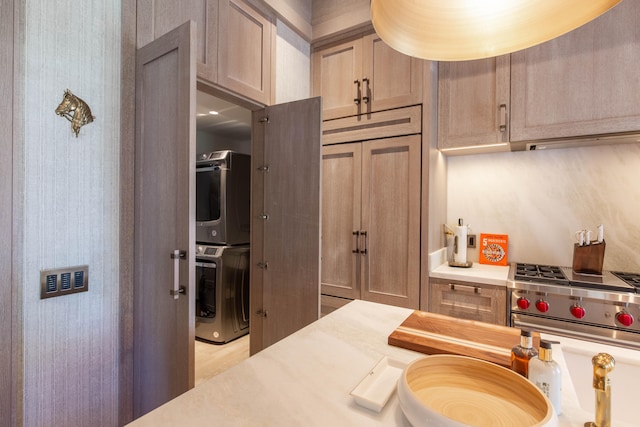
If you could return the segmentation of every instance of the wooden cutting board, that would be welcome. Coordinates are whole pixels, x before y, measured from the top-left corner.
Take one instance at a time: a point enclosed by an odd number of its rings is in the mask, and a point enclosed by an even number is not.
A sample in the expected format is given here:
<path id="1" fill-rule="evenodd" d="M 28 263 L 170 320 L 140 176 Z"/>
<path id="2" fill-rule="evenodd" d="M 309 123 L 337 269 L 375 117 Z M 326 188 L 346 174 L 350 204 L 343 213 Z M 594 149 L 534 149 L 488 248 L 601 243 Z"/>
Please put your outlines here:
<path id="1" fill-rule="evenodd" d="M 427 354 L 455 354 L 473 357 L 499 364 L 506 367 L 510 367 L 510 357 L 511 349 L 520 342 L 520 329 L 470 320 L 453 318 L 448 316 L 425 312 L 416 310 L 397 328 L 388 336 L 388 344 Z M 533 344 L 535 349 L 539 348 L 540 336 L 539 332 L 533 332 Z"/>

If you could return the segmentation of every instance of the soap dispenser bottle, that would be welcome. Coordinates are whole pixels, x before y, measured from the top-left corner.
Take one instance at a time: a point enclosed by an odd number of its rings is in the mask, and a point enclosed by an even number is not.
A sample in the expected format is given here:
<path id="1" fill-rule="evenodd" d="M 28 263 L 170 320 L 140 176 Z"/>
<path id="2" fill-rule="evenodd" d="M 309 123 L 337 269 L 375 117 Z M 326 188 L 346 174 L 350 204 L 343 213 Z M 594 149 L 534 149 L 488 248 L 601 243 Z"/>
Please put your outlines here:
<path id="1" fill-rule="evenodd" d="M 528 379 L 528 369 L 530 360 L 538 355 L 538 351 L 533 346 L 532 332 L 529 330 L 521 329 L 520 343 L 512 348 L 511 355 L 511 369 Z"/>
<path id="2" fill-rule="evenodd" d="M 562 378 L 560 366 L 552 359 L 552 345 L 554 342 L 546 340 L 541 340 L 540 345 L 539 356 L 531 360 L 529 364 L 529 380 L 535 384 L 550 400 L 554 408 L 557 415 L 560 415 L 562 411 L 561 402 L 561 380 Z"/>

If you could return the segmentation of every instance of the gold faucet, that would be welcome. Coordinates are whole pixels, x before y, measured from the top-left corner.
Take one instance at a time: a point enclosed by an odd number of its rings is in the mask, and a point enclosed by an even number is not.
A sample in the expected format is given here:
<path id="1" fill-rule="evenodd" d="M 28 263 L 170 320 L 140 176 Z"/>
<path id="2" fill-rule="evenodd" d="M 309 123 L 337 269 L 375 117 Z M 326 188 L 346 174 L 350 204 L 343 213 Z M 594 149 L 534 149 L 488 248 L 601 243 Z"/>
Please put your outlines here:
<path id="1" fill-rule="evenodd" d="M 588 422 L 583 425 L 586 427 L 611 427 L 611 393 L 610 380 L 607 374 L 612 371 L 615 365 L 615 361 L 613 357 L 606 353 L 599 353 L 592 358 L 593 370 L 593 386 L 595 390 L 595 422 Z"/>

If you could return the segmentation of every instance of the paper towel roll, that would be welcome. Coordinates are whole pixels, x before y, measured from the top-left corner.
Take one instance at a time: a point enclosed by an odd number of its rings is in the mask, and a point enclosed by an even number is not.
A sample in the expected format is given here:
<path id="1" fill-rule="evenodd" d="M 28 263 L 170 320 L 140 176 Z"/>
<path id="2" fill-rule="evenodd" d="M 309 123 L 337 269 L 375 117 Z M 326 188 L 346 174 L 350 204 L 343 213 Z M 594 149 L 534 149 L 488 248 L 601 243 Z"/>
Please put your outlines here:
<path id="1" fill-rule="evenodd" d="M 457 263 L 467 263 L 467 238 L 468 226 L 464 225 L 456 226 L 454 230 L 454 261 Z"/>

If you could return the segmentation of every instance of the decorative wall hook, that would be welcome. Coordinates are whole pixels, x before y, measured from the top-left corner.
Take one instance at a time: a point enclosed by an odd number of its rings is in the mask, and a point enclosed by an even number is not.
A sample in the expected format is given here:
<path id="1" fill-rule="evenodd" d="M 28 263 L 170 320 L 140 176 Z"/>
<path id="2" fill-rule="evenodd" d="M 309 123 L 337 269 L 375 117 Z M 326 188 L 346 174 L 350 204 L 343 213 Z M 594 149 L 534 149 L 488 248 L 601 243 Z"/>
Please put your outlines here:
<path id="1" fill-rule="evenodd" d="M 70 90 L 66 89 L 64 93 L 63 99 L 54 112 L 60 116 L 64 117 L 71 122 L 72 131 L 75 135 L 77 137 L 82 126 L 92 122 L 95 118 L 92 114 L 90 109 L 87 103 L 73 94 Z"/>

